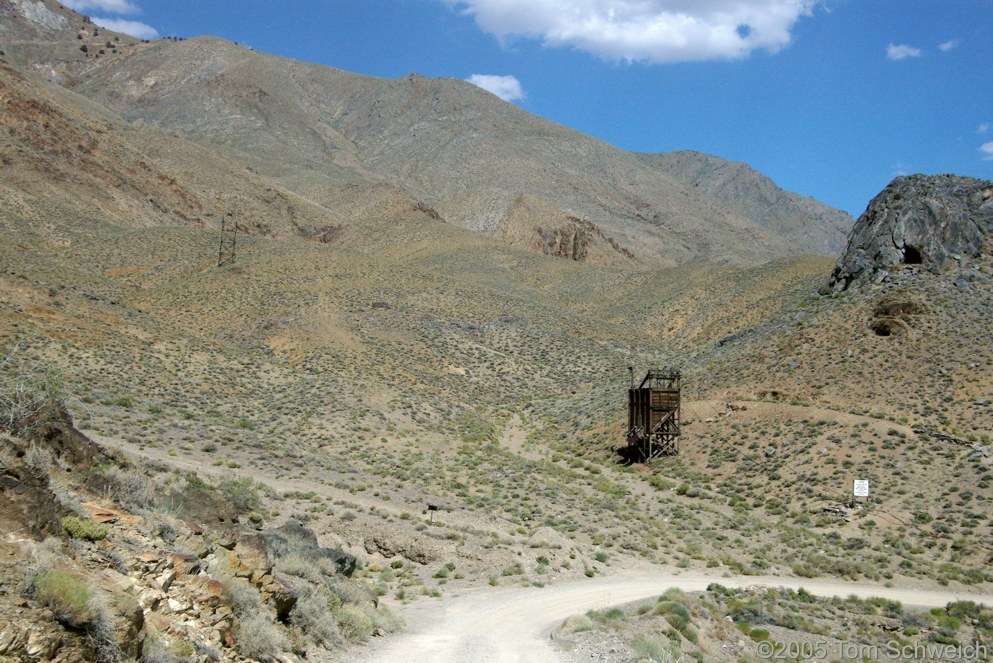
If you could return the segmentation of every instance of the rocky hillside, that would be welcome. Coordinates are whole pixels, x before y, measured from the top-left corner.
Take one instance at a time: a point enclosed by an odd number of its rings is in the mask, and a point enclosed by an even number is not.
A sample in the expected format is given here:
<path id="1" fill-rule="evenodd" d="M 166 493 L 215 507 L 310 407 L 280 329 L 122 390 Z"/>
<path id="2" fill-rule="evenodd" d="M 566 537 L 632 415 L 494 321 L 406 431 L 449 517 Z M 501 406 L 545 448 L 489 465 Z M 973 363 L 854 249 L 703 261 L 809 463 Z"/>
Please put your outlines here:
<path id="1" fill-rule="evenodd" d="M 913 175 L 897 178 L 872 200 L 866 211 L 858 220 L 849 238 L 848 246 L 831 275 L 829 287 L 842 291 L 857 281 L 879 282 L 900 265 L 920 265 L 934 273 L 959 260 L 965 261 L 982 253 L 989 233 L 993 230 L 993 182 L 952 175 Z"/>
<path id="2" fill-rule="evenodd" d="M 566 214 L 560 210 L 532 196 L 522 195 L 514 203 L 497 231 L 496 236 L 515 246 L 540 253 L 593 264 L 634 266 L 638 263 L 632 253 L 604 234 L 600 228 L 590 221 Z"/>
<path id="3" fill-rule="evenodd" d="M 139 40 L 129 36 L 104 29 L 92 23 L 89 18 L 68 9 L 54 0 L 0 0 L 0 56 L 10 61 L 28 65 L 33 72 L 49 80 L 62 84 L 71 84 L 74 75 L 103 60 L 115 58 L 138 44 Z"/>
<path id="4" fill-rule="evenodd" d="M 0 62 L 0 148 L 4 167 L 0 178 L 1 222 L 12 228 L 49 228 L 54 236 L 60 234 L 54 225 L 114 224 L 131 227 L 166 226 L 218 227 L 223 217 L 256 235 L 309 238 L 327 242 L 343 224 L 371 216 L 381 219 L 416 218 L 426 215 L 411 198 L 388 186 L 379 187 L 375 197 L 365 197 L 363 206 L 346 214 L 339 209 L 327 209 L 257 173 L 233 159 L 182 138 L 128 124 L 98 104 L 63 88 L 52 86 Z"/>
<path id="5" fill-rule="evenodd" d="M 608 252 L 550 250 L 570 257 L 599 256 L 602 261 L 638 262 L 646 266 L 702 261 L 750 265 L 786 255 L 830 253 L 845 232 L 845 214 L 812 202 L 792 205 L 785 215 L 771 216 L 756 211 L 789 195 L 744 168 L 721 171 L 714 186 L 685 182 L 654 160 L 624 151 L 532 115 L 465 82 L 412 75 L 394 80 L 383 80 L 265 55 L 218 39 L 162 40 L 147 44 L 130 42 L 118 48 L 80 51 L 81 41 L 106 38 L 113 46 L 118 36 L 102 32 L 51 0 L 41 3 L 8 0 L 0 47 L 12 63 L 38 71 L 101 104 L 134 125 L 181 135 L 223 154 L 351 223 L 385 206 L 420 207 L 454 224 L 486 234 L 511 238 L 519 245 L 543 252 L 563 224 L 532 224 L 524 236 L 518 219 L 522 197 L 585 229 L 580 236 L 602 237 Z"/>
<path id="6" fill-rule="evenodd" d="M 262 529 L 269 514 L 263 486 L 250 480 L 205 481 L 194 472 L 171 476 L 160 465 L 150 474 L 81 434 L 58 399 L 58 390 L 48 378 L 25 371 L 13 379 L 10 373 L 0 374 L 0 519 L 12 534 L 0 541 L 0 587 L 24 593 L 22 602 L 0 601 L 0 656 L 6 661 L 146 661 L 325 660 L 328 652 L 396 628 L 400 622 L 390 611 L 378 608 L 377 596 L 350 579 L 356 569 L 355 556 L 321 546 L 315 533 L 294 520 Z M 7 354 L 4 366 L 20 358 Z"/>

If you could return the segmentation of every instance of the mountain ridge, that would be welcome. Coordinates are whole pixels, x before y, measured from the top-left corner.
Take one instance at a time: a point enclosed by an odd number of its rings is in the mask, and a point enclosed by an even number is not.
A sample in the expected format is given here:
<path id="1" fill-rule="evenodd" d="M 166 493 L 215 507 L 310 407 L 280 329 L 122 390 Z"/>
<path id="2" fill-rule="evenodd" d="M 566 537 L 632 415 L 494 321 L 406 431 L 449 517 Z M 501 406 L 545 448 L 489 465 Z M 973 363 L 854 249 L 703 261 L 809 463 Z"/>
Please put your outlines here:
<path id="1" fill-rule="evenodd" d="M 810 197 L 783 190 L 770 179 L 745 163 L 725 160 L 719 157 L 690 150 L 680 150 L 666 153 L 639 153 L 639 158 L 682 182 L 704 191 L 724 204 L 795 241 L 807 240 L 809 244 L 829 254 L 836 254 L 844 248 L 844 238 L 853 223 L 847 212 L 830 208 Z M 807 215 L 819 221 L 814 227 L 796 228 L 790 226 L 791 217 Z M 751 192 L 743 190 L 746 182 L 751 186 Z"/>
<path id="2" fill-rule="evenodd" d="M 72 35 L 105 36 L 76 13 L 62 10 L 68 28 L 51 36 L 56 46 L 46 55 L 28 49 L 8 48 L 19 66 L 54 73 L 48 77 L 101 104 L 133 124 L 180 135 L 245 164 L 281 186 L 352 221 L 366 211 L 406 199 L 405 207 L 428 209 L 453 224 L 499 238 L 509 234 L 503 229 L 521 196 L 528 196 L 597 229 L 645 266 L 703 262 L 751 265 L 790 254 L 835 254 L 844 237 L 847 214 L 816 204 L 792 207 L 788 217 L 769 221 L 753 212 L 754 206 L 701 191 L 659 165 L 667 160 L 628 152 L 531 114 L 464 81 L 412 75 L 386 80 L 257 52 L 213 36 L 139 43 L 133 39 L 112 54 L 90 58 L 64 44 Z M 746 196 L 779 190 L 752 171 L 743 171 L 734 190 Z M 521 245 L 544 247 L 544 241 L 535 234 Z M 57 12 L 58 4 L 47 0 L 46 11 Z M 16 31 L 7 30 L 4 40 L 15 41 Z M 9 12 L 22 6 L 7 0 Z"/>

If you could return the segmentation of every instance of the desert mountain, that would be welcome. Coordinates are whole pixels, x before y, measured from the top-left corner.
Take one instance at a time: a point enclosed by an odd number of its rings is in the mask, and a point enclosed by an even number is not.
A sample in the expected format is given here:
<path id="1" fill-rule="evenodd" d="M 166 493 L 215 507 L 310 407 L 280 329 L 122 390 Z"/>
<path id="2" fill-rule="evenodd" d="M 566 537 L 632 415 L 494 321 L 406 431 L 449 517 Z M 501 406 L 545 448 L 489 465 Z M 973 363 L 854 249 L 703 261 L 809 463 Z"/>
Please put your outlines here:
<path id="1" fill-rule="evenodd" d="M 132 227 L 171 225 L 216 226 L 228 214 L 253 234 L 327 238 L 339 220 L 334 213 L 251 172 L 237 162 L 181 138 L 143 131 L 125 124 L 101 107 L 67 90 L 40 82 L 0 63 L 0 148 L 5 171 L 0 179 L 0 199 L 4 203 L 5 221 L 12 228 L 54 228 L 63 224 L 80 225 L 109 222 Z"/>
<path id="2" fill-rule="evenodd" d="M 646 163 L 685 184 L 718 201 L 736 213 L 750 219 L 790 240 L 819 254 L 834 255 L 844 249 L 844 238 L 853 222 L 847 213 L 826 206 L 811 198 L 782 190 L 771 180 L 744 163 L 728 161 L 715 156 L 692 151 L 677 151 L 666 153 L 639 155 Z M 796 219 L 808 219 L 809 223 L 797 224 Z"/>
<path id="3" fill-rule="evenodd" d="M 630 153 L 535 116 L 461 80 L 425 78 L 414 74 L 393 80 L 378 79 L 259 53 L 216 38 L 132 43 L 100 56 L 78 50 L 79 35 L 102 34 L 78 15 L 51 3 L 8 0 L 4 14 L 17 20 L 5 22 L 2 47 L 14 63 L 39 69 L 134 124 L 178 134 L 230 157 L 335 214 L 353 219 L 388 204 L 418 207 L 456 225 L 543 251 L 552 236 L 590 236 L 607 249 L 569 253 L 612 264 L 670 265 L 695 261 L 753 265 L 783 255 L 832 253 L 840 245 L 849 221 L 846 214 L 787 194 L 750 169 L 733 166 L 704 169 L 689 183 L 679 161 Z M 520 223 L 522 199 L 549 212 L 540 223 Z M 52 45 L 47 50 L 30 47 L 44 30 Z M 780 199 L 794 201 L 775 214 L 761 211 Z M 38 27 L 41 15 L 44 25 L 60 23 L 60 30 Z"/>

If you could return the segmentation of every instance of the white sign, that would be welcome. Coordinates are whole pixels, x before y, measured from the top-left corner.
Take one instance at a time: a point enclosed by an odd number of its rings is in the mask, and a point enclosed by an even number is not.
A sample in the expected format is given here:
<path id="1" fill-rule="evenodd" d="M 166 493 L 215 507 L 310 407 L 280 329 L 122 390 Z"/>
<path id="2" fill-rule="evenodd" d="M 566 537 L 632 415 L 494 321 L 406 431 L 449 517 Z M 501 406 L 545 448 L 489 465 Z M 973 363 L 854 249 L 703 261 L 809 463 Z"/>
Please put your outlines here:
<path id="1" fill-rule="evenodd" d="M 869 497 L 869 480 L 854 480 L 854 497 Z"/>

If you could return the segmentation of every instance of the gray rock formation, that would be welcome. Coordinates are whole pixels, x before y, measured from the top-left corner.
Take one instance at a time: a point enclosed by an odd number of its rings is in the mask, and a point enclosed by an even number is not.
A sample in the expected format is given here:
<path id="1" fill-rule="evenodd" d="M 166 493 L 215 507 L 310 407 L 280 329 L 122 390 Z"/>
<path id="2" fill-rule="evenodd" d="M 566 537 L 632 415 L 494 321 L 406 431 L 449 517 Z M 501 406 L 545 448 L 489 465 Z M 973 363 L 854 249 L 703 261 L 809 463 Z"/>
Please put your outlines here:
<path id="1" fill-rule="evenodd" d="M 987 236 L 993 229 L 993 182 L 952 175 L 911 175 L 896 178 L 873 199 L 852 230 L 847 247 L 832 273 L 828 287 L 835 291 L 843 291 L 858 281 L 879 282 L 898 265 L 917 264 L 935 273 L 959 259 L 977 256 L 983 251 Z"/>

